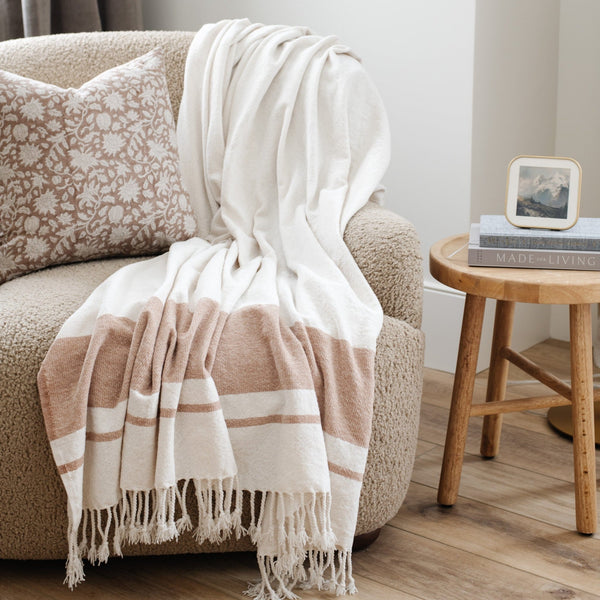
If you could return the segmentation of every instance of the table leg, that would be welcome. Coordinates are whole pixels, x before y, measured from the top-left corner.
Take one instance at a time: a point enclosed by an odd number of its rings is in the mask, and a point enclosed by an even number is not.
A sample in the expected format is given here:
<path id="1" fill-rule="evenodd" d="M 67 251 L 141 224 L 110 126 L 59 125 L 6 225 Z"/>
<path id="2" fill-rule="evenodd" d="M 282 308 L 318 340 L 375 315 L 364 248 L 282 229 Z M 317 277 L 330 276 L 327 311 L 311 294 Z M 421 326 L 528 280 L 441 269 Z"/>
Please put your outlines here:
<path id="1" fill-rule="evenodd" d="M 496 304 L 495 318 L 486 397 L 486 402 L 501 401 L 505 399 L 506 385 L 509 365 L 509 361 L 502 357 L 501 352 L 503 348 L 510 346 L 514 318 L 515 302 L 498 300 Z M 480 450 L 482 456 L 492 458 L 498 454 L 502 422 L 502 414 L 484 416 Z"/>
<path id="2" fill-rule="evenodd" d="M 441 505 L 450 505 L 454 504 L 458 495 L 458 489 L 460 480 L 473 392 L 485 305 L 485 297 L 466 294 L 461 333 L 447 432 L 437 500 Z"/>
<path id="3" fill-rule="evenodd" d="M 596 484 L 596 463 L 594 439 L 593 369 L 592 347 L 591 310 L 589 303 L 579 305 L 570 305 L 571 380 L 572 398 L 573 440 L 576 512 L 576 525 L 579 532 L 587 534 L 595 533 L 597 526 Z"/>

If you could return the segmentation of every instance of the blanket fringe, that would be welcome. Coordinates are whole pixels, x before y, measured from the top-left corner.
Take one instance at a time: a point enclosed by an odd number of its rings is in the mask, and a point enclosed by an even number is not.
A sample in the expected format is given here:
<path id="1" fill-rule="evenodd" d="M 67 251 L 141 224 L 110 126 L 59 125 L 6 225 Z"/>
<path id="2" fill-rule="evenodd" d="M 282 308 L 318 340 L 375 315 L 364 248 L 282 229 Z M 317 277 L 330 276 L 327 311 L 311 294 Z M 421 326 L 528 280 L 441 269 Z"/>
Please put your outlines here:
<path id="1" fill-rule="evenodd" d="M 336 540 L 332 530 L 330 518 L 331 495 L 323 493 L 304 493 L 290 494 L 270 492 L 262 492 L 257 516 L 255 508 L 258 503 L 254 493 L 250 493 L 251 523 L 248 532 L 258 551 L 258 564 L 262 581 L 249 586 L 245 594 L 257 600 L 294 600 L 299 597 L 293 592 L 293 588 L 329 590 L 341 595 L 357 593 L 352 573 L 351 550 L 336 548 Z M 274 549 L 274 553 L 264 552 L 265 548 Z"/>
<path id="2" fill-rule="evenodd" d="M 243 594 L 257 600 L 296 600 L 300 597 L 292 591 L 296 586 L 303 590 L 316 589 L 320 591 L 331 591 L 337 596 L 357 593 L 352 571 L 351 550 L 336 550 L 329 552 L 324 552 L 317 550 L 310 550 L 305 553 L 305 559 L 297 565 L 295 569 L 286 576 L 282 574 L 276 557 L 268 556 L 258 556 L 258 564 L 261 575 L 261 581 L 250 585 Z"/>
<path id="3" fill-rule="evenodd" d="M 187 506 L 187 492 L 190 481 L 194 482 L 199 514 L 199 524 L 193 535 L 199 544 L 207 540 L 216 543 L 223 541 L 233 533 L 238 539 L 244 532 L 241 523 L 242 495 L 238 490 L 237 477 L 231 477 L 223 480 L 184 480 L 180 490 L 178 485 L 158 490 L 124 491 L 120 500 L 116 505 L 102 509 L 89 508 L 82 511 L 81 525 L 76 529 L 69 518 L 68 542 L 69 546 L 65 582 L 71 590 L 84 579 L 83 557 L 93 564 L 106 563 L 110 555 L 109 542 L 111 530 L 113 553 L 122 557 L 122 546 L 126 544 L 147 543 L 160 543 L 178 538 L 181 533 L 193 529 Z"/>
<path id="4" fill-rule="evenodd" d="M 85 580 L 83 564 L 81 557 L 82 554 L 77 543 L 77 531 L 71 521 L 71 516 L 69 512 L 68 539 L 68 557 L 66 563 L 66 576 L 64 582 L 71 590 L 79 583 Z"/>
<path id="5" fill-rule="evenodd" d="M 69 525 L 69 552 L 65 582 L 71 589 L 84 579 L 82 558 L 95 565 L 108 561 L 110 533 L 114 555 L 122 556 L 123 544 L 158 543 L 175 539 L 183 532 L 193 530 L 193 536 L 199 544 L 204 542 L 219 543 L 233 534 L 238 538 L 247 533 L 256 545 L 261 581 L 249 587 L 246 594 L 257 600 L 294 600 L 299 597 L 292 591 L 295 587 L 334 591 L 336 595 L 353 594 L 356 590 L 352 575 L 351 552 L 337 547 L 330 520 L 331 496 L 327 493 L 285 493 L 266 491 L 249 493 L 250 507 L 250 522 L 247 530 L 242 527 L 242 495 L 236 476 L 222 480 L 189 479 L 169 488 L 143 491 L 126 490 L 116 505 L 102 509 L 84 509 L 79 528 Z M 198 510 L 198 522 L 194 530 L 187 506 L 189 484 L 192 482 Z"/>

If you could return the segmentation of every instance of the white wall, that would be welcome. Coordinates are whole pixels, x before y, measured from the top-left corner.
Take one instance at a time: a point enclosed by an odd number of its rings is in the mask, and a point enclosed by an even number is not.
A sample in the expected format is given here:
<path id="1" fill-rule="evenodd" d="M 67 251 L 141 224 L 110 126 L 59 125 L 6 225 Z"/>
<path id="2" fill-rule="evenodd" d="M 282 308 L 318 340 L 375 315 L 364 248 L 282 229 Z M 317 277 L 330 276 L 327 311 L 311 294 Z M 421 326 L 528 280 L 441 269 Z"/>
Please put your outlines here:
<path id="1" fill-rule="evenodd" d="M 558 81 L 555 155 L 577 158 L 582 167 L 581 216 L 600 217 L 600 111 L 600 37 L 597 30 L 600 20 L 600 2 L 596 0 L 561 0 L 558 72 Z M 552 307 L 550 336 L 555 338 L 569 340 L 568 312 L 565 307 Z M 600 348 L 600 340 L 597 335 L 595 349 Z"/>
<path id="2" fill-rule="evenodd" d="M 600 124 L 600 2 L 596 0 L 562 0 L 560 14 L 560 50 L 558 64 L 558 84 L 556 125 L 556 154 L 562 156 L 571 156 L 577 159 L 582 167 L 581 216 L 600 217 Z"/>
<path id="3" fill-rule="evenodd" d="M 555 144 L 558 70 L 560 0 L 478 0 L 476 15 L 474 81 L 471 220 L 478 221 L 481 214 L 498 214 L 504 212 L 507 167 L 511 159 L 519 154 L 554 155 Z"/>

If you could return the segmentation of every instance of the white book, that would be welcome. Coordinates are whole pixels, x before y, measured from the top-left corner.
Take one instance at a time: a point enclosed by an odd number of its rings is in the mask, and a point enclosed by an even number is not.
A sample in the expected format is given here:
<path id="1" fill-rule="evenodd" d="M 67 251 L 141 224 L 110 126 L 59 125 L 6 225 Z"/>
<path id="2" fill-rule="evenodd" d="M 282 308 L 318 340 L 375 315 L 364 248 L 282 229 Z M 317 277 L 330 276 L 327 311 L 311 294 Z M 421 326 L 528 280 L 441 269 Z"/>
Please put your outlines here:
<path id="1" fill-rule="evenodd" d="M 572 228 L 565 230 L 536 229 L 517 227 L 509 223 L 504 215 L 480 215 L 480 247 L 559 250 L 584 251 L 600 251 L 600 218 L 580 218 Z"/>
<path id="2" fill-rule="evenodd" d="M 506 267 L 546 269 L 582 270 L 600 270 L 600 251 L 535 249 L 487 247 L 480 247 L 480 226 L 477 222 L 471 225 L 468 249 L 468 262 L 470 266 Z"/>

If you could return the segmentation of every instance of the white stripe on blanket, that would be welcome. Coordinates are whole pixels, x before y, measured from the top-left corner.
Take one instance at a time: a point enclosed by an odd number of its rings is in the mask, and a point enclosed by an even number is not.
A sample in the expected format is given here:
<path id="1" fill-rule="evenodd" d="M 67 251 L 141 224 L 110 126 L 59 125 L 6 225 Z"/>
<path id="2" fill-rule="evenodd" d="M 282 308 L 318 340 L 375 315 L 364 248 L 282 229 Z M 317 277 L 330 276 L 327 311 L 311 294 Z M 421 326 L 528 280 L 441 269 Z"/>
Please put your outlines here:
<path id="1" fill-rule="evenodd" d="M 83 579 L 82 558 L 101 563 L 128 542 L 163 542 L 193 528 L 196 541 L 220 541 L 231 535 L 248 534 L 256 545 L 262 580 L 249 591 L 258 599 L 290 598 L 296 584 L 343 593 L 355 591 L 351 570 L 351 549 L 371 428 L 375 347 L 382 320 L 381 308 L 343 241 L 343 232 L 351 216 L 377 192 L 389 158 L 388 126 L 381 101 L 359 62 L 334 37 L 320 38 L 301 28 L 255 25 L 240 19 L 202 27 L 189 48 L 178 128 L 182 170 L 199 222 L 200 237 L 173 245 L 167 254 L 125 267 L 104 282 L 63 326 L 43 363 L 37 380 L 51 448 L 67 491 L 69 516 L 67 582 L 71 587 Z M 247 497 L 248 514 L 242 519 L 242 495 Z"/>

